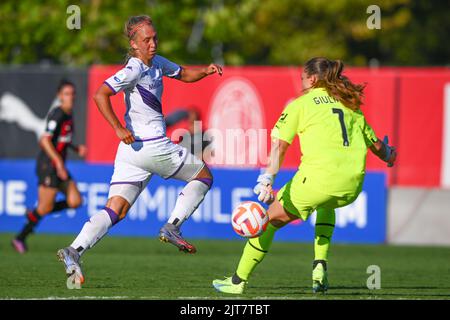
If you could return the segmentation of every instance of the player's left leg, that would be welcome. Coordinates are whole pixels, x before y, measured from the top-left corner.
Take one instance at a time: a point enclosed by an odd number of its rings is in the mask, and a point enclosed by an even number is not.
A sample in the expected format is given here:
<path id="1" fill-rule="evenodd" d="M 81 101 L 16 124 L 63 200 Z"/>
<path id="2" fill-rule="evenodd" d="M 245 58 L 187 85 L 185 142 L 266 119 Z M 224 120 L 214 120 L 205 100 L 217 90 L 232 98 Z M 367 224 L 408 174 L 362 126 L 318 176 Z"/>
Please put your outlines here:
<path id="1" fill-rule="evenodd" d="M 55 177 L 50 185 L 51 186 L 39 185 L 38 192 L 38 206 L 33 210 L 27 210 L 26 215 L 28 221 L 19 234 L 13 239 L 12 243 L 15 249 L 20 253 L 24 253 L 27 251 L 27 247 L 25 243 L 26 238 L 31 234 L 44 216 L 69 208 L 76 208 L 80 206 L 81 202 L 81 196 L 74 181 L 70 179 L 66 181 L 62 181 L 56 177 Z M 66 200 L 63 200 L 55 202 L 55 197 L 59 190 L 66 194 Z"/>
<path id="2" fill-rule="evenodd" d="M 27 210 L 26 214 L 27 222 L 21 230 L 12 241 L 12 244 L 16 251 L 20 253 L 24 253 L 28 250 L 26 244 L 26 240 L 29 235 L 34 232 L 36 227 L 44 216 L 51 212 L 55 204 L 55 197 L 58 192 L 57 188 L 39 185 L 38 190 L 38 203 L 37 207 L 33 210 Z"/>
<path id="3" fill-rule="evenodd" d="M 355 200 L 359 194 L 360 190 L 355 190 L 355 192 L 341 196 L 323 195 L 321 197 L 319 192 L 315 192 L 316 194 L 315 198 L 322 199 L 318 204 L 317 209 L 317 216 L 315 226 L 315 230 L 314 251 L 315 255 L 313 263 L 313 267 L 312 278 L 313 282 L 312 287 L 314 293 L 321 292 L 325 293 L 329 289 L 328 272 L 328 257 L 331 241 L 335 226 L 335 209 L 341 207 L 347 206 Z"/>
<path id="4" fill-rule="evenodd" d="M 187 220 L 198 207 L 211 187 L 213 182 L 213 178 L 211 173 L 207 166 L 204 163 L 200 165 L 201 170 L 192 177 L 187 179 L 184 177 L 188 182 L 180 194 L 173 210 L 169 218 L 168 223 L 175 225 L 179 227 Z M 178 176 L 174 177 L 178 179 Z"/>
<path id="5" fill-rule="evenodd" d="M 329 248 L 335 225 L 335 210 L 332 208 L 327 208 L 321 207 L 317 209 L 317 216 L 315 226 L 315 231 L 314 250 L 315 256 L 313 264 L 313 271 L 312 275 L 313 285 L 313 292 L 326 292 L 328 288 L 327 265 Z"/>
<path id="6" fill-rule="evenodd" d="M 239 294 L 243 293 L 245 285 L 258 264 L 261 263 L 271 246 L 275 233 L 278 229 L 295 220 L 299 219 L 299 216 L 288 213 L 277 198 L 268 208 L 269 223 L 265 232 L 259 237 L 249 239 L 249 240 L 245 246 L 235 274 L 231 277 L 221 280 L 214 280 L 213 285 L 218 291 L 226 293 Z"/>
<path id="7" fill-rule="evenodd" d="M 72 179 L 66 182 L 64 186 L 63 191 L 66 197 L 66 199 L 62 201 L 56 202 L 52 212 L 56 212 L 57 211 L 69 208 L 74 209 L 78 208 L 82 203 L 82 198 L 80 193 L 75 182 Z"/>
<path id="8" fill-rule="evenodd" d="M 52 214 L 69 208 L 74 209 L 78 208 L 82 204 L 82 199 L 79 191 L 75 183 L 69 175 L 69 179 L 64 181 L 58 179 L 57 186 L 58 186 L 58 190 L 65 194 L 66 198 L 65 200 L 61 200 L 54 203 L 53 208 L 47 214 Z"/>
<path id="9" fill-rule="evenodd" d="M 160 230 L 160 240 L 164 242 L 168 242 L 179 248 L 179 250 L 188 253 L 196 253 L 196 247 L 183 238 L 180 229 L 181 225 L 191 216 L 201 203 L 207 193 L 210 189 L 213 182 L 213 178 L 211 173 L 207 166 L 200 160 L 192 154 L 188 154 L 180 170 L 171 177 L 188 182 L 180 193 L 178 197 L 174 208 L 166 224 Z"/>

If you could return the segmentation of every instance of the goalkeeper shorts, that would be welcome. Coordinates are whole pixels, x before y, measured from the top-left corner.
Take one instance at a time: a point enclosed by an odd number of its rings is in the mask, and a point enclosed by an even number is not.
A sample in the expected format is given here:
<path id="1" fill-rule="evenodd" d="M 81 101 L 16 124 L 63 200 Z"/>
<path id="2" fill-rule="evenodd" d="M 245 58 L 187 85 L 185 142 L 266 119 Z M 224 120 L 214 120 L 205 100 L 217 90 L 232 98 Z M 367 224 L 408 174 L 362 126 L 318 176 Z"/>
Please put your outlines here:
<path id="1" fill-rule="evenodd" d="M 305 222 L 311 214 L 318 208 L 322 208 L 333 209 L 345 206 L 355 201 L 361 190 L 355 190 L 355 193 L 351 194 L 346 194 L 341 196 L 329 195 L 312 188 L 309 184 L 307 179 L 298 171 L 292 179 L 278 191 L 277 198 L 283 207 L 287 212 L 297 216 Z"/>
<path id="2" fill-rule="evenodd" d="M 132 206 L 135 201 L 143 189 L 145 189 L 149 181 L 155 173 L 165 179 L 172 178 L 188 182 L 195 178 L 198 174 L 205 166 L 203 161 L 189 152 L 187 149 L 172 142 L 165 136 L 159 139 L 150 141 L 137 141 L 128 145 L 122 142 L 119 143 L 114 165 L 114 171 L 111 181 L 108 199 L 114 196 L 122 196 Z"/>

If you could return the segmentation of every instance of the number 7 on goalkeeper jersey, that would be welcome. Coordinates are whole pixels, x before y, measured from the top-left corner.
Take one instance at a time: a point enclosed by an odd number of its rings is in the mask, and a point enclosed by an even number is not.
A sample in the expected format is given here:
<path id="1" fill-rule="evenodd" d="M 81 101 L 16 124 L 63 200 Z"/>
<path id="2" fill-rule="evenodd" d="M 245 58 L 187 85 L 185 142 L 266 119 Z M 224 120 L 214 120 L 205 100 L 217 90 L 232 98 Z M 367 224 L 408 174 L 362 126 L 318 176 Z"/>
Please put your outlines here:
<path id="1" fill-rule="evenodd" d="M 297 134 L 300 138 L 302 155 L 299 170 L 289 186 L 291 201 L 301 197 L 303 203 L 306 196 L 305 192 L 313 194 L 317 193 L 342 198 L 343 202 L 334 203 L 339 206 L 346 205 L 355 199 L 362 189 L 365 171 L 367 149 L 377 140 L 375 133 L 367 123 L 361 110 L 353 111 L 329 95 L 324 88 L 315 88 L 292 102 L 286 107 L 273 129 L 271 134 L 272 138 L 280 139 L 291 144 Z M 307 218 L 317 203 L 307 203 L 307 208 L 302 216 L 303 219 Z M 279 201 L 285 192 L 287 185 L 278 194 Z M 300 213 L 302 208 L 296 208 L 293 213 Z M 302 189 L 295 192 L 298 186 Z"/>

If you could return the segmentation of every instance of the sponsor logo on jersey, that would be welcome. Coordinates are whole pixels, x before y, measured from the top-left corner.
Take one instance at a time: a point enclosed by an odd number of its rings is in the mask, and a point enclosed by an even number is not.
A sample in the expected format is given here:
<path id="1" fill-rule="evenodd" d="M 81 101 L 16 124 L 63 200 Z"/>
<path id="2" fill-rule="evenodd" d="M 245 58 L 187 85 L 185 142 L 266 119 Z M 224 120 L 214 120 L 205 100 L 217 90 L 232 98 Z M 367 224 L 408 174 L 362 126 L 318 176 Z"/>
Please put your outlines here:
<path id="1" fill-rule="evenodd" d="M 288 114 L 286 113 L 282 113 L 278 121 L 278 123 L 283 123 L 287 122 L 285 120 Z M 277 125 L 276 127 L 278 127 Z"/>
<path id="2" fill-rule="evenodd" d="M 59 142 L 66 143 L 70 143 L 72 140 L 72 135 L 70 134 L 68 134 L 64 136 L 60 136 L 57 141 Z"/>
<path id="3" fill-rule="evenodd" d="M 116 75 L 112 78 L 118 83 L 119 83 L 123 81 L 126 77 L 126 72 L 125 74 L 124 70 L 120 70 L 120 71 L 116 73 Z"/>
<path id="4" fill-rule="evenodd" d="M 51 131 L 55 130 L 55 129 L 57 126 L 57 122 L 54 120 L 50 120 L 48 123 L 47 127 L 49 131 Z"/>
<path id="5" fill-rule="evenodd" d="M 162 72 L 160 69 L 156 68 L 151 68 L 144 72 L 143 75 L 142 80 L 144 84 L 148 86 L 149 90 L 155 89 L 161 87 L 162 85 Z"/>

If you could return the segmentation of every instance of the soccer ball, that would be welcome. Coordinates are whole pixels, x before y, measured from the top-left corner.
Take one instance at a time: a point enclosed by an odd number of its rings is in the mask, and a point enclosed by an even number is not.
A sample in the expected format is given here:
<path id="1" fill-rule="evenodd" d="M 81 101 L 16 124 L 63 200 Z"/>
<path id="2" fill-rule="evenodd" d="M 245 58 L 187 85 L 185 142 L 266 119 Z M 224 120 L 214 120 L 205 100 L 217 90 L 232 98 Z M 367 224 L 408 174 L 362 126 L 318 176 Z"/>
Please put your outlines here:
<path id="1" fill-rule="evenodd" d="M 232 226 L 235 232 L 239 235 L 248 238 L 253 238 L 258 236 L 262 234 L 266 229 L 269 222 L 269 217 L 266 211 L 259 203 L 251 201 L 247 201 L 239 204 L 234 210 L 231 217 L 232 221 Z"/>

